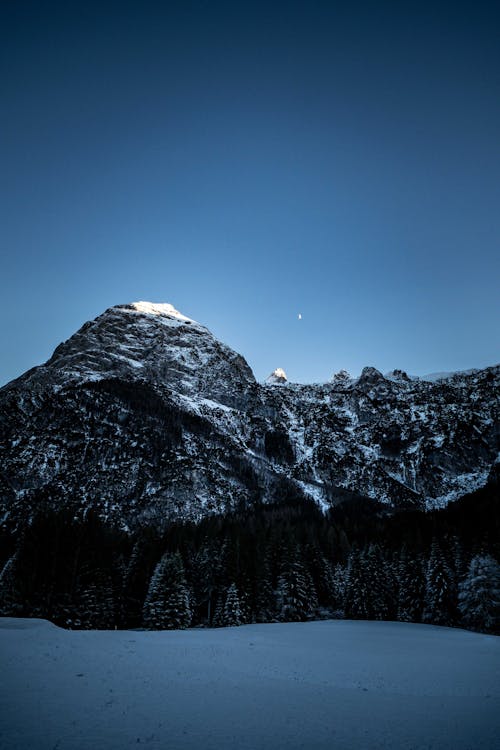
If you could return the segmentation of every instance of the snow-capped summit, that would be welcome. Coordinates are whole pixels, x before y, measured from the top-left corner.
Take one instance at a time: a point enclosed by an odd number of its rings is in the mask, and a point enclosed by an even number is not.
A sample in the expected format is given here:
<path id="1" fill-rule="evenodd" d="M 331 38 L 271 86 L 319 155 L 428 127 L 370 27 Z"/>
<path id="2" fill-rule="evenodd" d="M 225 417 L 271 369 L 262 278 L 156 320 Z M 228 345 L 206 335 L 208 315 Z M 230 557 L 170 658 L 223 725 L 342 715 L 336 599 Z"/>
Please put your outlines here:
<path id="1" fill-rule="evenodd" d="M 145 301 L 132 302 L 128 305 L 120 306 L 125 310 L 130 309 L 145 314 L 162 316 L 182 322 L 190 324 L 196 322 L 180 313 L 171 303 L 153 303 Z"/>
<path id="2" fill-rule="evenodd" d="M 272 385 L 275 384 L 283 384 L 289 381 L 285 372 L 282 368 L 276 368 L 268 377 L 265 382 Z"/>
<path id="3" fill-rule="evenodd" d="M 94 382 L 110 378 L 132 381 L 140 380 L 168 387 L 173 391 L 186 395 L 217 400 L 231 407 L 241 403 L 243 393 L 256 382 L 253 373 L 243 357 L 215 338 L 207 328 L 181 313 L 171 304 L 140 301 L 111 307 L 95 319 L 84 324 L 73 336 L 58 346 L 47 363 L 30 371 L 27 375 L 33 388 L 39 388 L 48 383 L 60 388 L 71 382 L 78 383 Z"/>

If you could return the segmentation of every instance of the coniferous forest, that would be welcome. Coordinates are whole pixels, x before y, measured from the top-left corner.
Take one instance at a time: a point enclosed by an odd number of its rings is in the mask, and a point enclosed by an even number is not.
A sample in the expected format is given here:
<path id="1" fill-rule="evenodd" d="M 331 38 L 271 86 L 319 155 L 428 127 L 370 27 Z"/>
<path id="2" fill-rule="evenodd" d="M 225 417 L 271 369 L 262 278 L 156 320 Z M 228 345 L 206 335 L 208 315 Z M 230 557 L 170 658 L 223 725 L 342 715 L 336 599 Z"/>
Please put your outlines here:
<path id="1" fill-rule="evenodd" d="M 41 503 L 32 520 L 14 534 L 4 530 L 1 538 L 0 613 L 4 615 L 47 618 L 64 628 L 135 628 L 162 629 L 233 626 L 254 622 L 302 621 L 325 618 L 393 620 L 462 627 L 500 634 L 500 544 L 499 484 L 494 482 L 439 511 L 394 511 L 365 498 L 351 499 L 323 514 L 315 504 L 294 500 L 247 508 L 229 515 L 208 518 L 199 523 L 174 523 L 162 534 L 146 526 L 132 533 L 111 527 L 92 511 L 77 519 L 69 508 L 58 511 Z"/>

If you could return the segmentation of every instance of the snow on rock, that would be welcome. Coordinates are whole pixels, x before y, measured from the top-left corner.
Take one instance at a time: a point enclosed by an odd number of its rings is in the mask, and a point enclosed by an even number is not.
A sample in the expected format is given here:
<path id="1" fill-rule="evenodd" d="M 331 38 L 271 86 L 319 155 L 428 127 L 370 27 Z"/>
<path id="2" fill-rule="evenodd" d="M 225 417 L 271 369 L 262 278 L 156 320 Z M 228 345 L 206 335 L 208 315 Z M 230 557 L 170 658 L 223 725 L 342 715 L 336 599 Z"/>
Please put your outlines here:
<path id="1" fill-rule="evenodd" d="M 256 380 L 244 358 L 216 339 L 208 329 L 177 311 L 171 304 L 148 303 L 142 301 L 110 308 L 97 318 L 87 323 L 67 341 L 57 347 L 52 357 L 46 364 L 32 370 L 27 375 L 31 390 L 42 388 L 50 382 L 51 386 L 64 386 L 71 382 L 92 382 L 112 378 L 134 380 L 138 378 L 160 385 L 165 384 L 178 393 L 193 393 L 200 397 L 213 398 L 231 406 L 241 392 L 247 390 Z"/>
<path id="2" fill-rule="evenodd" d="M 447 371 L 430 373 L 418 376 L 414 376 L 415 378 L 423 381 L 432 382 L 436 382 L 444 380 L 447 380 L 464 375 L 470 375 L 480 371 L 473 368 L 465 370 L 457 371 Z"/>
<path id="3" fill-rule="evenodd" d="M 374 367 L 368 366 L 364 367 L 359 378 L 358 382 L 364 382 L 372 384 L 377 383 L 385 379 L 381 372 Z"/>
<path id="4" fill-rule="evenodd" d="M 181 322 L 194 323 L 195 321 L 185 316 L 177 310 L 175 308 L 171 303 L 154 303 L 143 301 L 139 301 L 137 302 L 131 303 L 130 308 L 139 312 L 146 314 L 164 316 L 168 318 L 172 318 Z M 123 309 L 128 309 L 125 305 Z"/>
<path id="5" fill-rule="evenodd" d="M 411 380 L 410 376 L 404 371 L 400 369 L 395 369 L 383 376 L 387 379 L 392 380 L 396 382 L 407 382 Z"/>
<path id="6" fill-rule="evenodd" d="M 500 638 L 454 629 L 404 623 L 345 621 L 252 625 L 232 628 L 155 632 L 115 631 L 65 631 L 39 620 L 28 630 L 26 620 L 0 619 L 0 745 L 8 750 L 89 750 L 125 750 L 145 746 L 157 750 L 299 750 L 350 750 L 354 748 L 394 750 L 496 750 L 500 733 Z"/>
<path id="7" fill-rule="evenodd" d="M 385 376 L 373 367 L 366 367 L 356 380 L 343 370 L 325 384 L 301 385 L 288 382 L 284 371 L 278 367 L 264 384 L 257 383 L 245 359 L 216 338 L 208 329 L 177 311 L 171 304 L 139 302 L 112 307 L 80 328 L 69 340 L 58 346 L 48 361 L 0 389 L 0 515 L 13 523 L 37 505 L 40 496 L 50 496 L 57 505 L 70 499 L 78 511 L 91 507 L 124 528 L 133 528 L 146 519 L 161 526 L 173 518 L 197 520 L 208 514 L 228 511 L 247 503 L 272 501 L 274 489 L 280 497 L 287 481 L 291 493 L 314 497 L 322 509 L 342 500 L 340 488 L 399 507 L 439 507 L 486 482 L 497 456 L 500 395 L 500 366 L 460 373 L 434 383 L 410 378 L 398 369 Z"/>
<path id="8" fill-rule="evenodd" d="M 333 375 L 332 379 L 332 383 L 339 386 L 345 385 L 349 385 L 353 379 L 350 375 L 348 371 L 343 368 Z"/>
<path id="9" fill-rule="evenodd" d="M 265 382 L 272 385 L 279 384 L 283 384 L 289 381 L 285 372 L 282 368 L 276 368 L 268 377 Z"/>
<path id="10" fill-rule="evenodd" d="M 441 496 L 427 498 L 426 503 L 426 509 L 429 510 L 446 507 L 451 502 L 486 485 L 489 475 L 489 470 L 477 472 L 471 472 L 453 477 L 450 481 L 451 489 L 445 494 Z"/>

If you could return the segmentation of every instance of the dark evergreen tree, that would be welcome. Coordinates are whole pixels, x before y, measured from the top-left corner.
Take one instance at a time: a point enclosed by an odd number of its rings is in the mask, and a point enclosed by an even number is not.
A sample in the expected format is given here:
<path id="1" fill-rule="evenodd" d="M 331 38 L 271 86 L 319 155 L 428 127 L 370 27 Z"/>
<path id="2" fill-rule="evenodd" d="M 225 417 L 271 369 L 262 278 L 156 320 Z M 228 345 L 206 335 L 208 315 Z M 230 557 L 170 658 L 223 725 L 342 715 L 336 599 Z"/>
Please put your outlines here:
<path id="1" fill-rule="evenodd" d="M 142 623 L 142 610 L 147 590 L 148 583 L 149 553 L 148 547 L 151 548 L 151 543 L 148 545 L 146 541 L 141 537 L 134 543 L 130 557 L 125 567 L 122 578 L 122 619 L 127 627 L 136 627 Z"/>
<path id="2" fill-rule="evenodd" d="M 85 629 L 112 629 L 115 624 L 115 604 L 112 580 L 109 574 L 99 570 L 87 584 L 78 591 L 74 607 L 76 618 L 67 624 Z"/>
<path id="3" fill-rule="evenodd" d="M 338 533 L 338 556 L 339 561 L 346 563 L 348 559 L 351 549 L 351 545 L 344 529 L 341 528 Z"/>
<path id="4" fill-rule="evenodd" d="M 292 553 L 288 555 L 283 564 L 281 574 L 278 580 L 276 596 L 277 608 L 277 618 L 282 621 L 303 621 L 311 618 L 317 605 L 317 597 L 311 575 L 307 570 L 301 560 L 299 550 L 295 549 Z"/>
<path id="5" fill-rule="evenodd" d="M 362 557 L 362 562 L 367 588 L 367 599 L 366 606 L 370 619 L 375 619 L 382 620 L 389 619 L 394 612 L 395 608 L 394 604 L 395 596 L 395 584 L 391 562 L 384 559 L 380 547 L 376 544 L 371 544 L 367 552 Z"/>
<path id="6" fill-rule="evenodd" d="M 334 586 L 334 577 L 333 566 L 322 552 L 321 547 L 317 544 L 308 544 L 305 553 L 305 561 L 313 579 L 315 589 L 317 594 L 318 606 L 328 609 L 332 608 L 334 604 L 335 593 Z"/>
<path id="7" fill-rule="evenodd" d="M 462 582 L 467 574 L 468 568 L 468 562 L 463 544 L 457 535 L 453 535 L 450 544 L 452 560 L 451 565 L 453 569 L 457 586 Z"/>
<path id="8" fill-rule="evenodd" d="M 420 622 L 422 613 L 424 582 L 422 564 L 419 558 L 409 552 L 405 546 L 401 551 L 397 565 L 397 579 L 398 585 L 397 608 L 397 620 L 404 622 Z"/>
<path id="9" fill-rule="evenodd" d="M 156 567 L 151 580 L 144 606 L 143 613 L 145 626 L 150 629 L 179 629 L 188 627 L 192 617 L 189 597 L 189 593 L 181 555 L 177 552 L 173 554 L 165 554 Z"/>
<path id="10" fill-rule="evenodd" d="M 205 623 L 209 626 L 213 624 L 214 612 L 221 585 L 221 546 L 205 538 L 193 558 L 190 571 L 190 579 L 200 622 Z"/>
<path id="11" fill-rule="evenodd" d="M 454 578 L 436 538 L 432 542 L 431 553 L 427 564 L 424 600 L 423 622 L 441 625 L 452 625 L 455 619 Z"/>
<path id="12" fill-rule="evenodd" d="M 217 597 L 216 603 L 212 620 L 212 627 L 223 627 L 224 621 L 224 612 L 225 594 L 221 592 Z"/>
<path id="13" fill-rule="evenodd" d="M 5 562 L 0 572 L 0 616 L 22 616 L 23 608 L 17 586 L 16 575 L 16 566 L 17 554 L 14 554 Z"/>
<path id="14" fill-rule="evenodd" d="M 347 584 L 348 580 L 348 569 L 347 565 L 343 565 L 339 562 L 335 567 L 333 573 L 333 607 L 339 612 L 343 612 L 345 608 Z"/>
<path id="15" fill-rule="evenodd" d="M 271 622 L 275 616 L 276 605 L 269 560 L 266 553 L 263 563 L 258 570 L 255 612 L 255 618 L 256 622 Z"/>
<path id="16" fill-rule="evenodd" d="M 241 615 L 241 624 L 246 624 L 255 621 L 254 610 L 252 605 L 254 601 L 252 576 L 247 574 L 243 574 L 240 579 L 238 591 Z"/>
<path id="17" fill-rule="evenodd" d="M 243 623 L 243 615 L 241 610 L 240 601 L 236 585 L 233 582 L 229 587 L 226 595 L 222 618 L 222 623 L 223 627 L 238 626 Z"/>
<path id="18" fill-rule="evenodd" d="M 346 618 L 355 619 L 371 619 L 372 615 L 371 602 L 371 596 L 369 576 L 367 574 L 366 557 L 365 553 L 353 547 L 349 557 L 347 569 L 347 578 L 345 592 L 345 614 Z"/>
<path id="19" fill-rule="evenodd" d="M 462 623 L 468 627 L 480 631 L 496 633 L 500 633 L 500 565 L 492 556 L 485 554 L 473 556 L 466 577 L 459 587 L 459 610 L 462 616 Z"/>

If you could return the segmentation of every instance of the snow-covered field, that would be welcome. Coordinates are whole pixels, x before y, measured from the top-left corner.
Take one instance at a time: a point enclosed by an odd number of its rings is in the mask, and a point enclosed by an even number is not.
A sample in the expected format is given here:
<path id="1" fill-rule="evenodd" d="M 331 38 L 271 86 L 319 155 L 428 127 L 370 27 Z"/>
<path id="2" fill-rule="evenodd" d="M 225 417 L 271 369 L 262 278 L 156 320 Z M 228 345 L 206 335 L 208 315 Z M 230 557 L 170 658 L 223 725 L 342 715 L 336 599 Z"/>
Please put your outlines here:
<path id="1" fill-rule="evenodd" d="M 0 748 L 7 750 L 124 750 L 145 745 L 152 749 L 247 750 L 313 749 L 344 750 L 379 748 L 471 750 L 500 747 L 500 638 L 446 628 L 398 623 L 338 621 L 243 626 L 239 628 L 169 632 L 101 631 L 64 631 L 43 620 L 0 619 Z"/>

